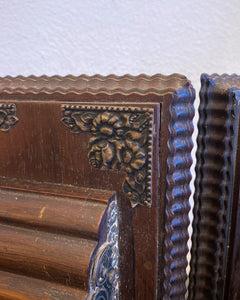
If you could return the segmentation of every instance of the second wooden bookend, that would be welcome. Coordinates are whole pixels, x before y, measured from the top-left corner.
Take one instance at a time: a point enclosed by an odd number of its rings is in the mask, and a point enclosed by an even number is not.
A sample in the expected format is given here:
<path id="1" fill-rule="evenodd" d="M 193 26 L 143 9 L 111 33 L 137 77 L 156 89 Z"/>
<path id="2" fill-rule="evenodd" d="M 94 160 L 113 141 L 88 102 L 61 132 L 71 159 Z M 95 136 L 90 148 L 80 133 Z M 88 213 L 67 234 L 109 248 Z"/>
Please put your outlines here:
<path id="1" fill-rule="evenodd" d="M 216 74 L 210 75 L 204 74 L 201 79 L 200 104 L 199 113 L 197 163 L 196 172 L 194 216 L 193 227 L 191 268 L 189 290 L 189 299 L 200 300 L 210 299 L 215 300 L 240 299 L 239 279 L 240 271 L 239 244 L 240 240 L 239 225 L 240 220 L 239 199 L 239 172 L 240 168 L 239 137 L 239 99 L 240 77 L 236 75 L 224 75 L 220 76 Z"/>

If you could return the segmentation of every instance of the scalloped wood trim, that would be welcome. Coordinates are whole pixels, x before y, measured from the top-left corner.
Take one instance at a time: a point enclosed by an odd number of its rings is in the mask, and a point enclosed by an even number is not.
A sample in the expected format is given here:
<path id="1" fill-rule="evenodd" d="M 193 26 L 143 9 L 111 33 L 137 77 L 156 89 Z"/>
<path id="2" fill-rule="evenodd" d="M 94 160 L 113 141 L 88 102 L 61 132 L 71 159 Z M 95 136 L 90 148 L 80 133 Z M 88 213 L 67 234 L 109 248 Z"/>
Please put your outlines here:
<path id="1" fill-rule="evenodd" d="M 118 93 L 126 95 L 133 93 L 144 95 L 150 93 L 160 94 L 161 93 L 171 91 L 173 92 L 182 87 L 190 84 L 186 77 L 182 75 L 174 74 L 167 76 L 160 74 L 149 76 L 142 74 L 138 76 L 132 76 L 127 74 L 122 76 L 111 75 L 107 76 L 102 76 L 97 74 L 92 76 L 82 75 L 78 76 L 68 75 L 64 77 L 55 75 L 56 76 L 49 77 L 45 75 L 38 77 L 32 75 L 28 77 L 20 76 L 14 77 L 8 76 L 4 77 L 0 77 L 0 92 L 10 94 L 18 93 L 22 94 L 27 93 L 31 93 L 36 94 L 41 93 L 50 94 L 57 93 L 64 94 L 73 93 L 77 94 L 84 93 L 94 94 L 99 93 L 104 93 L 110 95 Z"/>
<path id="2" fill-rule="evenodd" d="M 173 95 L 173 99 L 169 109 L 171 117 L 169 127 L 170 134 L 168 143 L 169 153 L 167 161 L 168 166 L 166 199 L 167 199 L 165 214 L 165 228 L 166 234 L 164 242 L 164 258 L 165 262 L 164 273 L 164 293 L 163 300 L 174 299 L 185 299 L 185 295 L 187 290 L 185 284 L 187 277 L 186 271 L 187 263 L 186 256 L 188 252 L 187 242 L 189 237 L 188 232 L 189 220 L 188 215 L 190 208 L 189 199 L 191 192 L 189 185 L 191 180 L 191 175 L 190 168 L 192 164 L 191 152 L 193 146 L 192 139 L 193 127 L 192 120 L 194 116 L 194 111 L 193 102 L 195 97 L 194 92 L 191 88 L 186 88 L 178 91 L 176 95 Z"/>

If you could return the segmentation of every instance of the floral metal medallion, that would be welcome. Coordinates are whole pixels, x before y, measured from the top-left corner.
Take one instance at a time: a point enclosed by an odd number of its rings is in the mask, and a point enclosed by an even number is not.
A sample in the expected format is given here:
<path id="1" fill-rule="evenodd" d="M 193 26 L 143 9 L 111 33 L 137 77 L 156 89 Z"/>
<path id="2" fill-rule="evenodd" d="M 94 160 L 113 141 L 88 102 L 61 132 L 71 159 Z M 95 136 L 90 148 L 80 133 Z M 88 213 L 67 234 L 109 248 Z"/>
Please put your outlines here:
<path id="1" fill-rule="evenodd" d="M 110 107 L 88 106 L 62 105 L 62 123 L 66 126 L 74 133 L 91 132 L 92 135 L 88 142 L 88 156 L 91 166 L 103 170 L 117 170 L 127 172 L 123 186 L 123 190 L 127 195 L 131 202 L 132 206 L 139 204 L 147 206 L 151 206 L 151 183 L 152 161 L 152 144 L 153 108 L 127 107 Z"/>

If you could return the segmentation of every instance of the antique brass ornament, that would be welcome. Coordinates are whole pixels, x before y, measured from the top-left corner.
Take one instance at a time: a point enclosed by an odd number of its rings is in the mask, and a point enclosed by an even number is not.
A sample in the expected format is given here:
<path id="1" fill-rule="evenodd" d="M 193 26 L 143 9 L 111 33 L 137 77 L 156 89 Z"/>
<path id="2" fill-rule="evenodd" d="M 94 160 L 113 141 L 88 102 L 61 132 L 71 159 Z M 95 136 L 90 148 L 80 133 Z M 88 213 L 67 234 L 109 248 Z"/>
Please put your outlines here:
<path id="1" fill-rule="evenodd" d="M 13 125 L 17 123 L 19 119 L 17 118 L 16 113 L 16 105 L 14 104 L 0 104 L 0 131 L 9 131 L 12 127 Z"/>
<path id="2" fill-rule="evenodd" d="M 91 132 L 92 135 L 88 142 L 88 153 L 89 163 L 95 168 L 103 170 L 117 170 L 127 172 L 123 186 L 123 190 L 127 195 L 131 202 L 132 206 L 139 204 L 147 206 L 151 206 L 151 178 L 152 166 L 151 162 L 152 158 L 152 133 L 153 109 L 149 108 L 121 107 L 106 107 L 84 106 L 62 105 L 62 123 L 66 126 L 74 133 Z"/>

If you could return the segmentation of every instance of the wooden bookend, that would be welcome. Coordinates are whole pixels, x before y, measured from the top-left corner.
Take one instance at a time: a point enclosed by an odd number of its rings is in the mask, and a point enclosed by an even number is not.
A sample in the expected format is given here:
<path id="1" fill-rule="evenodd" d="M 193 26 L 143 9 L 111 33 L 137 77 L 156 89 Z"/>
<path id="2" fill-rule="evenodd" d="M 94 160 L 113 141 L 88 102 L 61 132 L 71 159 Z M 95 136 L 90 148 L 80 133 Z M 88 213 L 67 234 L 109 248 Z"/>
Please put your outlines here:
<path id="1" fill-rule="evenodd" d="M 208 299 L 215 300 L 240 299 L 240 259 L 239 252 L 240 234 L 239 183 L 240 158 L 239 147 L 240 143 L 239 136 L 239 121 L 240 77 L 235 75 L 230 76 L 226 75 L 221 76 L 214 74 L 210 76 L 203 73 L 201 80 L 200 103 L 199 113 L 197 163 L 196 170 L 194 218 L 193 225 L 191 270 L 190 274 L 189 299 L 193 300 Z"/>
<path id="2" fill-rule="evenodd" d="M 193 104 L 195 92 L 187 78 L 177 74 L 165 76 L 159 74 L 151 77 L 144 75 L 134 77 L 129 75 L 120 77 L 112 75 L 105 77 L 98 75 L 90 77 L 83 75 L 79 77 L 68 76 L 40 77 L 6 77 L 0 79 L 0 250 L 0 296 L 9 299 L 139 299 L 184 299 L 187 263 L 186 259 L 188 235 L 189 190 L 193 126 L 192 121 L 194 114 Z"/>

